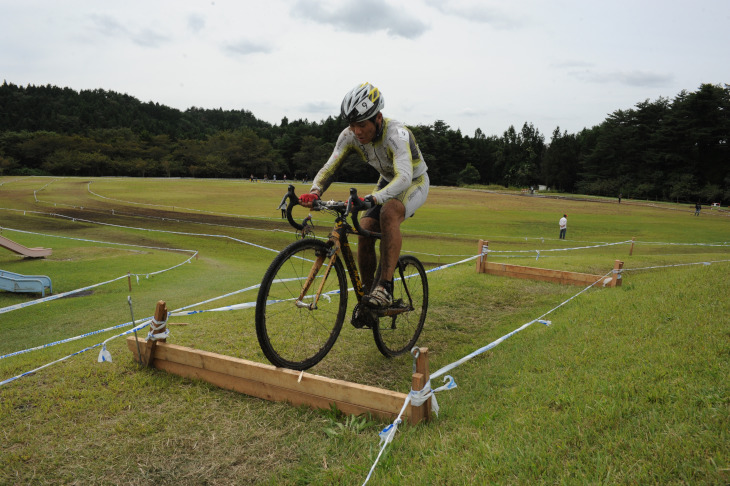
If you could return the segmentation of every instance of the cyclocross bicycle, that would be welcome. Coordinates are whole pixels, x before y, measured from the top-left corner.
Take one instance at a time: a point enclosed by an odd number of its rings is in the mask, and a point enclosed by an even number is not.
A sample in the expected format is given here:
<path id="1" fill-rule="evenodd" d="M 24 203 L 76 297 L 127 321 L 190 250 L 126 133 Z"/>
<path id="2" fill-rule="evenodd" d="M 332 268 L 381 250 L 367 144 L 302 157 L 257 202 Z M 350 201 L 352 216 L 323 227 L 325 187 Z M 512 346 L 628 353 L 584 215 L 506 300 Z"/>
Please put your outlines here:
<path id="1" fill-rule="evenodd" d="M 270 265 L 263 278 L 257 299 L 255 320 L 257 336 L 262 350 L 269 361 L 276 366 L 299 370 L 309 369 L 323 359 L 336 342 L 347 315 L 348 291 L 347 273 L 350 278 L 357 302 L 352 315 L 352 324 L 357 328 L 371 328 L 379 351 L 387 357 L 393 357 L 412 350 L 423 328 L 428 306 L 428 285 L 426 273 L 422 264 L 417 258 L 409 255 L 400 256 L 395 274 L 392 305 L 384 309 L 374 309 L 361 304 L 364 291 L 347 235 L 362 235 L 379 239 L 381 235 L 360 228 L 357 213 L 370 207 L 362 202 L 353 188 L 347 201 L 315 201 L 312 210 L 333 214 L 335 218 L 334 226 L 327 241 L 310 238 L 299 239 L 282 250 Z M 303 227 L 292 217 L 292 208 L 300 203 L 291 184 L 282 204 L 288 198 L 287 221 L 301 233 Z"/>

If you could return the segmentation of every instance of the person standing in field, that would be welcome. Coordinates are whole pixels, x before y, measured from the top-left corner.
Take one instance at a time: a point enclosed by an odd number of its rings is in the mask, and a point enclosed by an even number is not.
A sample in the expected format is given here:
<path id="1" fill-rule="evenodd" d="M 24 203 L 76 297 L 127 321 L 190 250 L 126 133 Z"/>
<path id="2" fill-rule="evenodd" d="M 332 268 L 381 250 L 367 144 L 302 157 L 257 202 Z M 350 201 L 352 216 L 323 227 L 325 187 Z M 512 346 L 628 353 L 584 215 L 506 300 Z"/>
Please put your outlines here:
<path id="1" fill-rule="evenodd" d="M 374 191 L 363 199 L 371 205 L 360 221 L 361 226 L 367 230 L 381 233 L 379 273 L 375 275 L 377 263 L 374 239 L 360 236 L 358 243 L 358 263 L 366 294 L 362 301 L 369 307 L 384 308 L 393 304 L 393 278 L 402 245 L 400 225 L 416 211 L 426 200 L 429 189 L 429 179 L 426 164 L 412 132 L 400 122 L 383 116 L 384 99 L 379 89 L 369 83 L 364 83 L 347 92 L 341 104 L 341 116 L 350 125 L 340 133 L 333 152 L 328 160 L 315 176 L 310 193 L 300 196 L 300 203 L 306 207 L 311 207 L 313 202 L 321 197 L 331 183 L 334 175 L 348 154 L 353 151 L 359 154 L 365 162 L 375 168 L 381 174 Z"/>
<path id="2" fill-rule="evenodd" d="M 695 216 L 699 216 L 700 215 L 701 207 L 700 203 L 698 201 L 695 206 Z"/>
<path id="3" fill-rule="evenodd" d="M 567 230 L 567 215 L 564 214 L 562 218 L 559 221 L 559 226 L 560 230 L 559 237 L 561 239 L 565 239 Z"/>
<path id="4" fill-rule="evenodd" d="M 281 212 L 281 217 L 282 219 L 286 219 L 286 216 L 287 206 L 285 201 L 282 201 L 278 208 Z"/>

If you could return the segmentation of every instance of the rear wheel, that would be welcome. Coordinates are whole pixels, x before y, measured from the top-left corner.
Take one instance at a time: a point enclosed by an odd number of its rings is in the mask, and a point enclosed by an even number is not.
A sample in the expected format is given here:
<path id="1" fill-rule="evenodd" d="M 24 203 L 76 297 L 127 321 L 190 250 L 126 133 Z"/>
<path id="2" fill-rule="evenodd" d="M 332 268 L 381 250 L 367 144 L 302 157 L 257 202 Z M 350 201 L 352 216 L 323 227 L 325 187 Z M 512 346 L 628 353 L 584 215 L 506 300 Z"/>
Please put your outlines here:
<path id="1" fill-rule="evenodd" d="M 345 271 L 340 259 L 336 258 L 332 268 L 324 284 L 321 295 L 315 307 L 310 308 L 314 295 L 320 287 L 329 260 L 326 256 L 328 249 L 324 242 L 309 238 L 305 238 L 290 245 L 276 257 L 265 274 L 258 295 L 256 309 L 256 332 L 262 350 L 269 361 L 276 366 L 299 370 L 309 369 L 323 359 L 335 343 L 344 322 L 347 304 L 347 284 Z M 297 303 L 307 277 L 318 259 L 323 263 L 301 302 Z"/>
<path id="2" fill-rule="evenodd" d="M 374 338 L 378 348 L 383 355 L 393 357 L 410 351 L 417 341 L 422 331 L 426 317 L 428 304 L 428 283 L 425 269 L 419 260 L 411 255 L 400 256 L 395 274 L 393 294 L 393 304 L 390 308 L 380 312 L 381 316 L 378 320 L 378 325 L 373 327 Z"/>

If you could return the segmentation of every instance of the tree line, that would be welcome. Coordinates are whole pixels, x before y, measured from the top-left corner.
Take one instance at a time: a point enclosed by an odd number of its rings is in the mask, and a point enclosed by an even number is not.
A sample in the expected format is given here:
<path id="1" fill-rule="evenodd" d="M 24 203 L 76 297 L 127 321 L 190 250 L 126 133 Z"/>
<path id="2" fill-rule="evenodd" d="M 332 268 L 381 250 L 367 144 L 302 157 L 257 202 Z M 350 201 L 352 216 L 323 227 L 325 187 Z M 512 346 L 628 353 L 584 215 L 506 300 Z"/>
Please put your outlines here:
<path id="1" fill-rule="evenodd" d="M 259 120 L 250 111 L 192 108 L 182 111 L 152 102 L 144 103 L 129 95 L 99 89 L 80 91 L 52 86 L 19 86 L 5 82 L 0 87 L 0 175 L 191 177 L 260 178 L 264 175 L 310 179 L 328 158 L 345 123 L 338 116 L 317 122 L 283 119 L 275 125 Z M 608 196 L 682 201 L 730 202 L 730 85 L 702 84 L 696 92 L 681 91 L 676 97 L 642 101 L 629 109 L 618 109 L 600 124 L 571 135 L 557 126 L 548 140 L 528 121 L 518 130 L 512 125 L 500 136 L 486 135 L 479 129 L 470 137 L 439 119 L 430 125 L 411 126 L 428 165 L 432 185 L 462 185 L 473 184 L 524 187 L 543 185 L 559 191 Z M 372 170 L 352 155 L 353 160 L 344 164 L 338 179 L 351 182 L 374 181 Z"/>

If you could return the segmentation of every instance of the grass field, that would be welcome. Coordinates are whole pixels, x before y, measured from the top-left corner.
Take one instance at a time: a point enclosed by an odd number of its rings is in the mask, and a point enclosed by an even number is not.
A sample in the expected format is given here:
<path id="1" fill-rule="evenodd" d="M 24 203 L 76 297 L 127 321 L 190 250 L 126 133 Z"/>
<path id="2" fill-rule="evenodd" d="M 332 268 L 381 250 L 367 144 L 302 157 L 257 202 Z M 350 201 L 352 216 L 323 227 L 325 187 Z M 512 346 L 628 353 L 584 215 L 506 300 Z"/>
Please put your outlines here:
<path id="1" fill-rule="evenodd" d="M 438 395 L 441 414 L 427 425 L 402 426 L 376 468 L 370 484 L 726 484 L 730 482 L 730 219 L 726 212 L 704 210 L 698 218 L 688 206 L 643 201 L 586 199 L 569 196 L 534 197 L 483 190 L 435 187 L 416 216 L 404 224 L 403 252 L 415 254 L 430 268 L 474 256 L 479 238 L 489 240 L 489 260 L 604 275 L 617 259 L 624 261 L 623 286 L 613 289 L 591 289 L 549 314 L 552 326 L 534 325 L 451 372 L 459 387 Z M 122 337 L 107 344 L 114 362 L 97 364 L 98 347 L 0 386 L 0 484 L 362 484 L 378 452 L 378 433 L 386 423 L 257 399 L 137 366 Z M 171 311 L 258 284 L 276 252 L 295 239 L 276 208 L 287 186 L 235 180 L 34 178 L 2 177 L 0 181 L 0 224 L 2 235 L 26 246 L 53 248 L 48 259 L 24 259 L 0 247 L 0 270 L 51 276 L 55 295 L 107 281 L 82 295 L 29 305 L 40 295 L 0 292 L 0 357 L 131 321 L 127 297 L 131 295 L 136 319 L 151 316 L 157 300 L 165 300 Z M 583 289 L 474 273 L 474 260 L 429 274 L 430 306 L 420 345 L 430 348 L 431 371 L 449 364 L 558 306 Z M 310 372 L 403 392 L 410 390 L 411 357 L 387 360 L 377 351 L 370 333 L 346 324 L 335 348 Z M 174 319 L 169 342 L 266 363 L 255 336 L 252 309 L 205 313 Z M 0 382 L 93 346 L 129 328 L 124 328 L 0 359 Z M 206 309 L 256 300 L 254 289 L 202 305 Z M 317 236 L 327 236 L 331 219 L 313 213 Z M 557 240 L 559 217 L 568 214 L 568 240 Z M 348 185 L 333 185 L 327 197 L 346 198 Z M 1 309 L 22 304 L 26 306 L 6 313 Z M 632 257 L 628 255 L 630 239 L 636 239 Z"/>

